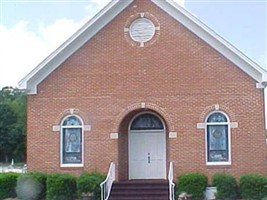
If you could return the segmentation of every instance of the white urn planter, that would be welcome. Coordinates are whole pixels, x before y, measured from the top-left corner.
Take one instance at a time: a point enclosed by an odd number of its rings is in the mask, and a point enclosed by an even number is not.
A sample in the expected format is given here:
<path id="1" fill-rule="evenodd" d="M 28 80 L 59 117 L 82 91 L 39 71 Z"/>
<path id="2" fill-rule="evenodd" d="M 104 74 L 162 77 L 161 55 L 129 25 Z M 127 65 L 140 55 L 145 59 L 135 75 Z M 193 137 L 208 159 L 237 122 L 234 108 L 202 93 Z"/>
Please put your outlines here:
<path id="1" fill-rule="evenodd" d="M 215 194 L 217 193 L 217 188 L 215 187 L 207 187 L 205 191 L 205 199 L 208 200 L 215 200 L 216 198 Z"/>

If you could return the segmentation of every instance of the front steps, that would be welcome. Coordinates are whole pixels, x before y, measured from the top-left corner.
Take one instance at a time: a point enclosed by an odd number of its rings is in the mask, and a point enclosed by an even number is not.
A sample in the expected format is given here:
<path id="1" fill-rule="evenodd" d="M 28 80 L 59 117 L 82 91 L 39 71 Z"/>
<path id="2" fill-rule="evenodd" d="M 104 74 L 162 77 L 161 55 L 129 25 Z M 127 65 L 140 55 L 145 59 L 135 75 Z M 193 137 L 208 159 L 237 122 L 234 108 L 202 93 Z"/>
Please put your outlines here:
<path id="1" fill-rule="evenodd" d="M 127 181 L 115 182 L 112 187 L 111 194 L 109 200 L 168 200 L 169 198 L 169 188 L 168 181 L 164 180 L 130 180 L 132 181 Z"/>

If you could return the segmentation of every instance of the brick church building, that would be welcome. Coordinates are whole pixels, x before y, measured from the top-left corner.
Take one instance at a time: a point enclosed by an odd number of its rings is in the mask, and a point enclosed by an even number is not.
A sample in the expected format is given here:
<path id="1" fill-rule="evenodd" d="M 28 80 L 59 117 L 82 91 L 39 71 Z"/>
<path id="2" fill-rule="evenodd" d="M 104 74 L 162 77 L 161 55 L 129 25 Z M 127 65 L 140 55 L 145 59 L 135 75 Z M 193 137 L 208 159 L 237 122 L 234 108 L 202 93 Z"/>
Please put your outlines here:
<path id="1" fill-rule="evenodd" d="M 266 154 L 264 104 L 264 89 L 267 84 L 267 73 L 260 67 L 184 9 L 170 0 L 113 0 L 102 10 L 23 79 L 20 83 L 21 88 L 27 89 L 27 161 L 28 169 L 49 172 L 66 172 L 79 175 L 84 171 L 98 171 L 106 173 L 111 162 L 116 164 L 116 175 L 118 180 L 147 179 L 166 179 L 170 162 L 173 162 L 175 177 L 186 172 L 202 172 L 210 177 L 217 172 L 228 172 L 238 177 L 242 174 L 251 172 L 266 173 Z"/>

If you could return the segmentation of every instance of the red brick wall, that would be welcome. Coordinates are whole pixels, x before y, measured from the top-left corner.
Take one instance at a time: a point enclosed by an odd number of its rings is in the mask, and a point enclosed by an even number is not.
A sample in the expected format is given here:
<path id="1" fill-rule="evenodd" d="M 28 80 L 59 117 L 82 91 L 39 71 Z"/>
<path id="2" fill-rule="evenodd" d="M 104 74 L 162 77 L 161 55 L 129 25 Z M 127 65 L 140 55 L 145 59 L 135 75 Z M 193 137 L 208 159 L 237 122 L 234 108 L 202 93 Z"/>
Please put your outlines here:
<path id="1" fill-rule="evenodd" d="M 133 114 L 140 111 L 142 101 L 148 105 L 150 110 L 156 112 L 166 121 L 167 131 L 177 131 L 178 137 L 170 140 L 167 135 L 167 161 L 174 161 L 175 175 L 190 171 L 200 171 L 210 175 L 216 172 L 228 172 L 238 176 L 244 173 L 251 172 L 266 173 L 266 150 L 265 152 L 263 90 L 256 88 L 256 82 L 246 74 L 199 38 L 149 1 L 137 0 L 124 11 L 60 66 L 38 86 L 38 94 L 28 96 L 28 114 L 27 163 L 30 170 L 40 170 L 50 172 L 58 171 L 79 174 L 85 171 L 99 170 L 106 173 L 110 162 L 115 161 L 118 166 L 120 179 L 127 179 L 128 174 L 127 153 L 127 137 L 128 124 Z M 216 103 L 229 115 L 231 121 L 238 122 L 238 128 L 231 130 L 232 166 L 208 167 L 205 162 L 205 129 L 197 129 L 197 123 L 203 122 L 203 118 Z M 78 114 L 83 118 L 85 124 L 91 125 L 91 131 L 85 133 L 85 168 L 60 168 L 60 158 L 59 154 L 60 132 L 52 132 L 52 126 L 58 124 L 71 108 L 76 109 Z M 124 35 L 124 28 L 128 19 L 133 15 L 141 12 L 148 12 L 157 18 L 161 28 L 159 37 L 150 45 L 144 48 L 132 46 Z M 119 132 L 119 140 L 110 139 L 111 132 Z"/>

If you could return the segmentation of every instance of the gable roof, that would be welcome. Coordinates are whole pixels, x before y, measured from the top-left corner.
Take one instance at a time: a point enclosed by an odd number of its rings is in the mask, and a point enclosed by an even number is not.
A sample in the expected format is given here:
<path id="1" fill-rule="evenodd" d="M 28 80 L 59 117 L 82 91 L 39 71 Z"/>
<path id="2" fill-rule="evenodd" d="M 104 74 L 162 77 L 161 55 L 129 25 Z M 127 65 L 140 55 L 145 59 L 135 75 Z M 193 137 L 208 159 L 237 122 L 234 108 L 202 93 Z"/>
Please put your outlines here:
<path id="1" fill-rule="evenodd" d="M 111 21 L 135 0 L 112 0 L 109 4 L 90 20 L 70 38 L 52 53 L 19 82 L 19 88 L 27 90 L 28 94 L 37 94 L 37 85 L 40 83 L 69 57 L 81 47 Z M 191 14 L 172 0 L 149 0 L 151 1 L 199 37 L 232 62 L 251 77 L 257 82 L 257 88 L 263 88 L 267 86 L 267 72 L 237 49 L 221 37 Z"/>

